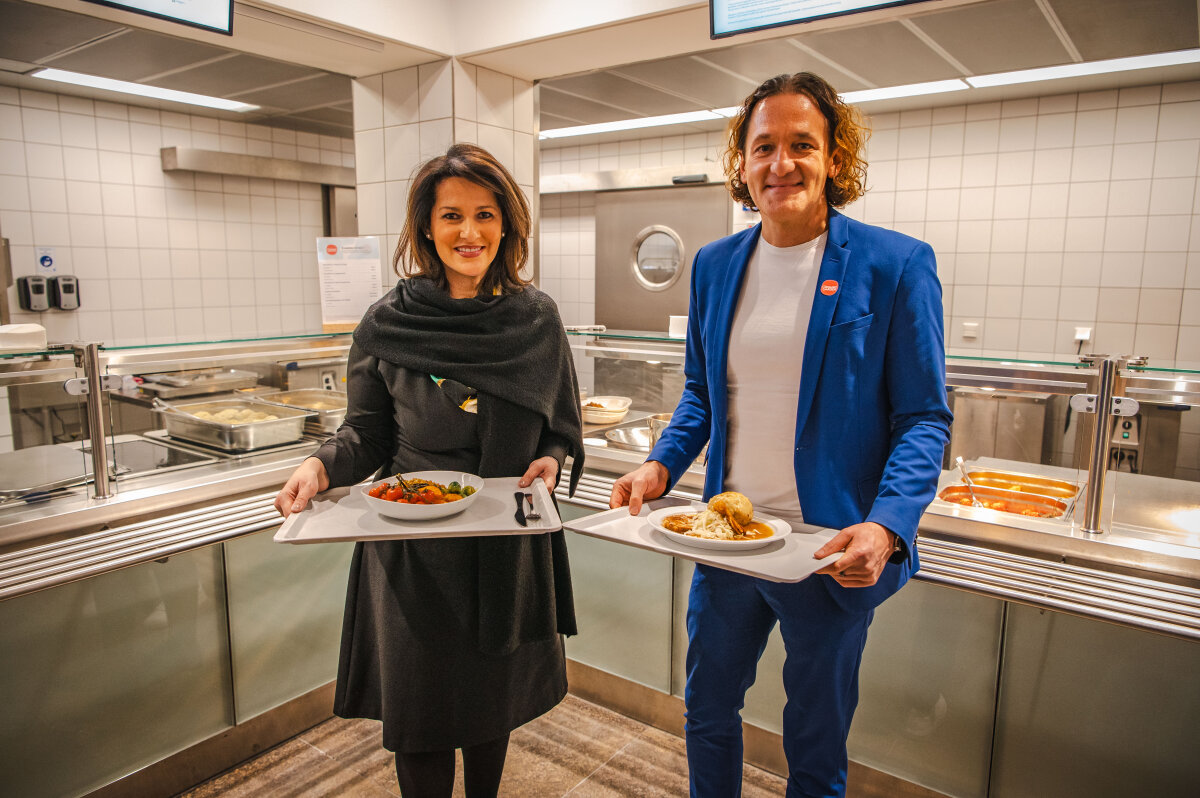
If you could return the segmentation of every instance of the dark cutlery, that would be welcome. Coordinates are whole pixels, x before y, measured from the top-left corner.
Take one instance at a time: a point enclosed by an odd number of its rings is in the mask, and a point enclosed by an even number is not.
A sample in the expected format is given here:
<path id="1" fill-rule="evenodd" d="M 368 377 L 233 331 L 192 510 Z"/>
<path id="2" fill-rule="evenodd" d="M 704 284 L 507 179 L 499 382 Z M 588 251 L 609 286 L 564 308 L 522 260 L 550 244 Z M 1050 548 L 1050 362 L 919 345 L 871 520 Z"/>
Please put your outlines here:
<path id="1" fill-rule="evenodd" d="M 515 519 L 518 524 L 523 527 L 527 527 L 527 522 L 523 504 L 524 493 L 518 491 L 513 494 L 516 501 L 516 506 Z"/>
<path id="2" fill-rule="evenodd" d="M 526 518 L 530 521 L 536 521 L 541 520 L 542 517 L 539 511 L 535 509 L 533 498 L 531 493 L 525 493 L 524 496 L 528 504 L 528 508 L 525 513 Z"/>

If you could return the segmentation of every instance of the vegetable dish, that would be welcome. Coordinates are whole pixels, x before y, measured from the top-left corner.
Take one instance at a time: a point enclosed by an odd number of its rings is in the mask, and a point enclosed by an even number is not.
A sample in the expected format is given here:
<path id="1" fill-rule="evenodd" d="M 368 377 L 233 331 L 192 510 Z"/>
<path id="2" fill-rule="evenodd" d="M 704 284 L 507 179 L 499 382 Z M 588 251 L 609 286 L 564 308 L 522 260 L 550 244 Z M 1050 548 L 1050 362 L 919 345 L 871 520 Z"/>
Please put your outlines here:
<path id="1" fill-rule="evenodd" d="M 405 479 L 403 485 L 398 478 L 395 483 L 383 482 L 368 491 L 368 495 L 375 498 L 406 504 L 443 504 L 462 500 L 476 492 L 474 487 L 461 485 L 456 480 L 447 485 L 419 478 Z"/>

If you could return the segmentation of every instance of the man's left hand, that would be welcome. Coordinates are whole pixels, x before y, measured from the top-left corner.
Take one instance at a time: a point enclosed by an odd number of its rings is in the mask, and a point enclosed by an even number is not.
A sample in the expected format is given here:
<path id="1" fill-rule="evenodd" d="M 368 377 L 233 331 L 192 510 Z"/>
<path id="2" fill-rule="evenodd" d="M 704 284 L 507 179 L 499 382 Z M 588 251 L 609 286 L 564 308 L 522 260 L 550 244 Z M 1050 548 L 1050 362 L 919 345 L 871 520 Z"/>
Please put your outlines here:
<path id="1" fill-rule="evenodd" d="M 846 527 L 813 554 L 817 560 L 842 550 L 842 556 L 835 562 L 816 572 L 829 575 L 843 587 L 870 587 L 876 583 L 894 549 L 894 534 L 881 525 L 873 522 L 865 522 Z"/>

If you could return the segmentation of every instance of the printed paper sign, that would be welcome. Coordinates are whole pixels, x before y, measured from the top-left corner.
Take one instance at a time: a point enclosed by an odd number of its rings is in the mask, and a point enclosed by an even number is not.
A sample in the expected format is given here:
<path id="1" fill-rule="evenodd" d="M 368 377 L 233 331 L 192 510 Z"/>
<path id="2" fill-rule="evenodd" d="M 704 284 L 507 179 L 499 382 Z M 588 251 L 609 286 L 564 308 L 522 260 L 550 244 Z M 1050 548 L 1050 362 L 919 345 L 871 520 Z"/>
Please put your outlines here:
<path id="1" fill-rule="evenodd" d="M 327 332 L 341 332 L 354 329 L 367 308 L 381 296 L 380 258 L 379 239 L 374 236 L 357 237 L 317 237 L 317 254 L 320 285 L 323 330 Z"/>

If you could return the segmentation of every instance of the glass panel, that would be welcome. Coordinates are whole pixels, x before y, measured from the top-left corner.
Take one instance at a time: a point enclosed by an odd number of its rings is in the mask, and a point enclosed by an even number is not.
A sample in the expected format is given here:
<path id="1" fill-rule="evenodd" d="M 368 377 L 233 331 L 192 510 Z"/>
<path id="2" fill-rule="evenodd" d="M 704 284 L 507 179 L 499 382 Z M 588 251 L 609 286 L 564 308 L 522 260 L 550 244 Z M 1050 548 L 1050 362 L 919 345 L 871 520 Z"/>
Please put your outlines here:
<path id="1" fill-rule="evenodd" d="M 1127 798 L 1131 796 L 1191 796 L 1200 782 L 1200 762 L 1195 749 L 1200 729 L 1195 708 L 1200 707 L 1200 645 L 1189 641 L 1012 604 L 1009 609 L 997 719 L 992 791 L 993 798 Z"/>
<path id="2" fill-rule="evenodd" d="M 580 634 L 566 639 L 567 657 L 582 663 L 664 692 L 671 690 L 671 578 L 672 558 L 622 545 L 567 532 L 576 612 Z M 573 520 L 591 512 L 565 502 L 559 502 L 563 520 Z"/>
<path id="3" fill-rule="evenodd" d="M 860 699 L 848 743 L 850 757 L 855 761 L 943 793 L 964 798 L 986 796 L 996 692 L 997 673 L 1004 606 L 1002 601 L 914 580 L 878 608 L 870 630 L 860 672 Z"/>
<path id="4" fill-rule="evenodd" d="M 81 795 L 215 735 L 233 724 L 220 547 L 209 547 L 158 562 L 130 568 L 0 603 L 0 724 L 0 783 L 5 794 L 23 797 Z"/>
<path id="5" fill-rule="evenodd" d="M 1150 402 L 1142 399 L 1136 414 L 1116 418 L 1109 445 L 1100 528 L 1105 542 L 1168 553 L 1195 559 L 1200 548 L 1200 405 L 1165 401 Z"/>
<path id="6" fill-rule="evenodd" d="M 275 336 L 240 338 L 218 339 L 184 342 L 171 342 L 157 343 L 151 346 L 145 344 L 122 346 L 102 346 L 103 351 L 114 352 L 148 349 L 162 349 L 167 350 L 177 348 L 210 344 L 263 342 L 262 343 L 313 340 L 334 340 L 345 335 L 340 333 L 308 334 Z"/>
<path id="7" fill-rule="evenodd" d="M 235 698 L 239 723 L 336 679 L 341 626 L 344 612 L 348 570 L 354 546 L 343 544 L 284 545 L 272 542 L 276 528 L 225 543 Z"/>

